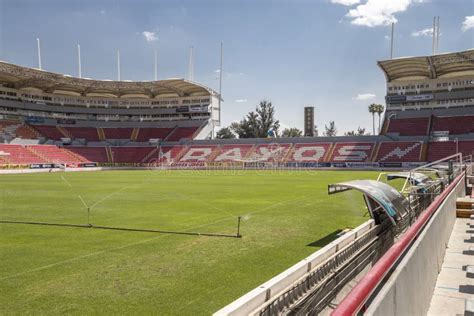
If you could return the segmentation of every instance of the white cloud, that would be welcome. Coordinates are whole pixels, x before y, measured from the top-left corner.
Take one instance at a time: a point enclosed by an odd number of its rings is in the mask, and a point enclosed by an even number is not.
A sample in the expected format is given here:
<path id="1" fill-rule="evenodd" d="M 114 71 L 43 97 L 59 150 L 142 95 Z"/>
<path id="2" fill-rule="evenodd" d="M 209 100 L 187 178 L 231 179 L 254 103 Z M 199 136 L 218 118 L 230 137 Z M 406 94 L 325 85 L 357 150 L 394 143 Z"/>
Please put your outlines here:
<path id="1" fill-rule="evenodd" d="M 428 37 L 432 37 L 433 35 L 433 29 L 431 28 L 426 28 L 424 29 L 419 31 L 413 32 L 412 31 L 411 36 L 416 37 L 424 36 Z"/>
<path id="2" fill-rule="evenodd" d="M 142 34 L 145 38 L 147 42 L 151 42 L 156 41 L 158 40 L 158 36 L 157 36 L 156 32 L 147 31 L 143 31 Z"/>
<path id="3" fill-rule="evenodd" d="M 360 2 L 360 0 L 330 0 L 331 3 L 335 4 L 339 4 L 347 6 L 350 6 L 361 3 Z"/>
<path id="4" fill-rule="evenodd" d="M 237 99 L 233 102 L 238 103 L 246 103 L 247 101 L 247 99 Z"/>
<path id="5" fill-rule="evenodd" d="M 389 40 L 392 38 L 388 35 L 385 35 L 384 38 L 385 40 Z"/>
<path id="6" fill-rule="evenodd" d="M 214 73 L 220 73 L 220 69 L 216 69 L 215 71 L 214 69 Z"/>
<path id="7" fill-rule="evenodd" d="M 474 16 L 466 16 L 464 21 L 462 25 L 462 31 L 464 32 L 470 29 L 473 29 L 474 27 Z"/>
<path id="8" fill-rule="evenodd" d="M 107 12 L 103 9 L 98 12 L 102 15 L 105 15 L 106 13 Z"/>
<path id="9" fill-rule="evenodd" d="M 396 13 L 403 12 L 407 10 L 409 6 L 415 3 L 421 3 L 426 1 L 420 0 L 368 0 L 366 3 L 358 5 L 356 8 L 349 10 L 346 16 L 352 19 L 351 23 L 355 25 L 368 26 L 366 27 L 385 26 L 398 22 L 394 15 Z"/>
<path id="10" fill-rule="evenodd" d="M 364 93 L 362 94 L 358 94 L 355 98 L 354 96 L 354 100 L 363 101 L 365 101 L 373 99 L 377 96 L 376 95 L 371 93 Z"/>

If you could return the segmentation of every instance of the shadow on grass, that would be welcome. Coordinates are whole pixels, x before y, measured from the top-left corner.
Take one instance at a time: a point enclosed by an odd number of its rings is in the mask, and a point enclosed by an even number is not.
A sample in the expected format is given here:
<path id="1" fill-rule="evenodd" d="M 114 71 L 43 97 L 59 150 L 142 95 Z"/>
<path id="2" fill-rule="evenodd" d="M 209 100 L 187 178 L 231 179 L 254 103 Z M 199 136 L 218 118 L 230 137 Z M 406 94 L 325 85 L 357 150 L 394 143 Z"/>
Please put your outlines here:
<path id="1" fill-rule="evenodd" d="M 322 238 L 318 240 L 312 242 L 306 245 L 306 246 L 315 247 L 323 247 L 329 243 L 333 241 L 339 237 L 338 234 L 343 231 L 339 229 L 338 229 Z"/>

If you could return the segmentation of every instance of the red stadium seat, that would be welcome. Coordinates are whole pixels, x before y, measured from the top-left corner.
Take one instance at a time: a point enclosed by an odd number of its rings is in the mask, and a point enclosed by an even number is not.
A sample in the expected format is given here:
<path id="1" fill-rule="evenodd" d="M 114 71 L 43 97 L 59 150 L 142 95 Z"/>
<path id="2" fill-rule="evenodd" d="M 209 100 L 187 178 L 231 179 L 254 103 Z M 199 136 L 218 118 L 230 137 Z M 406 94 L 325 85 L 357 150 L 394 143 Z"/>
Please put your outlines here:
<path id="1" fill-rule="evenodd" d="M 474 133 L 474 116 L 462 116 L 440 117 L 433 117 L 433 125 L 432 130 L 433 132 L 438 131 L 447 131 L 451 134 L 463 134 Z"/>
<path id="2" fill-rule="evenodd" d="M 36 154 L 36 153 L 21 145 L 4 144 L 0 144 L 0 157 L 5 163 L 14 164 L 26 164 L 41 163 L 45 163 L 49 162 L 48 160 Z"/>
<path id="3" fill-rule="evenodd" d="M 369 161 L 372 155 L 374 148 L 375 143 L 361 142 L 349 142 L 347 143 L 336 143 L 331 156 L 329 160 L 332 162 L 365 162 Z"/>
<path id="4" fill-rule="evenodd" d="M 88 162 L 106 163 L 109 162 L 107 157 L 106 148 L 104 147 L 80 147 L 70 146 L 66 148 L 66 149 L 78 156 L 85 161 Z"/>
<path id="5" fill-rule="evenodd" d="M 394 119 L 390 119 L 388 128 L 386 133 L 398 133 L 402 136 L 422 136 L 428 134 L 428 128 L 429 120 L 428 116 L 423 118 L 414 118 Z"/>
<path id="6" fill-rule="evenodd" d="M 378 152 L 377 156 L 376 161 L 381 162 L 419 162 L 421 154 L 422 148 L 422 142 L 405 142 L 381 142 Z"/>
<path id="7" fill-rule="evenodd" d="M 178 127 L 170 134 L 166 140 L 169 141 L 179 141 L 182 139 L 189 139 L 189 140 L 193 139 L 194 135 L 197 131 L 200 128 L 196 127 Z"/>
<path id="8" fill-rule="evenodd" d="M 323 162 L 330 148 L 331 143 L 308 143 L 306 144 L 295 144 L 293 151 L 290 156 L 288 160 L 290 162 Z"/>

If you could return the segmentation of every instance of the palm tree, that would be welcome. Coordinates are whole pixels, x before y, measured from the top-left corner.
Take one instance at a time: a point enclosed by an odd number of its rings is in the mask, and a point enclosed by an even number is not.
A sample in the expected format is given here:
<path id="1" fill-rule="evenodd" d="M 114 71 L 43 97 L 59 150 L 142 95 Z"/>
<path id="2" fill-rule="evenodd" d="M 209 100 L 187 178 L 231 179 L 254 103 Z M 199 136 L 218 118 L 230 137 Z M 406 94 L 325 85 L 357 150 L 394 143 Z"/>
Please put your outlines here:
<path id="1" fill-rule="evenodd" d="M 377 111 L 377 104 L 373 104 L 375 103 L 368 105 L 368 112 L 372 114 L 373 122 L 373 135 L 375 135 L 375 114 Z"/>
<path id="2" fill-rule="evenodd" d="M 377 104 L 376 107 L 376 112 L 378 116 L 378 132 L 380 135 L 381 129 L 380 131 L 381 125 L 381 115 L 384 111 L 384 106 L 381 104 Z"/>

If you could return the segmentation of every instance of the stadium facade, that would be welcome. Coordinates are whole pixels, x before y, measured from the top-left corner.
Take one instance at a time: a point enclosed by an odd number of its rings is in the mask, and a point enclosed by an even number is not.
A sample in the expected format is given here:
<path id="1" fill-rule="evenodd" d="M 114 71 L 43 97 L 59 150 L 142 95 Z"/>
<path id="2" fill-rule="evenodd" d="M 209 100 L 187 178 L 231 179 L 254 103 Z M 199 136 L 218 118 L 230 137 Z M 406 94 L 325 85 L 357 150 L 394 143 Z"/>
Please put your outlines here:
<path id="1" fill-rule="evenodd" d="M 174 79 L 146 82 L 113 81 L 76 78 L 0 62 L 0 144 L 1 165 L 5 168 L 12 168 L 58 164 L 78 166 L 95 165 L 116 165 L 139 166 L 160 165 L 197 168 L 204 167 L 240 166 L 261 167 L 273 166 L 310 168 L 317 167 L 351 167 L 355 168 L 412 166 L 435 160 L 459 152 L 469 156 L 474 150 L 474 50 L 422 57 L 400 58 L 377 62 L 387 78 L 386 112 L 381 134 L 373 136 L 323 137 L 211 140 L 213 128 L 220 125 L 220 96 L 208 87 L 181 79 Z"/>

